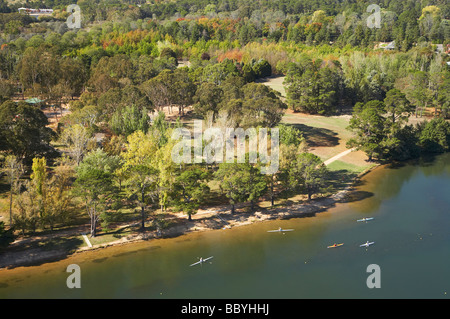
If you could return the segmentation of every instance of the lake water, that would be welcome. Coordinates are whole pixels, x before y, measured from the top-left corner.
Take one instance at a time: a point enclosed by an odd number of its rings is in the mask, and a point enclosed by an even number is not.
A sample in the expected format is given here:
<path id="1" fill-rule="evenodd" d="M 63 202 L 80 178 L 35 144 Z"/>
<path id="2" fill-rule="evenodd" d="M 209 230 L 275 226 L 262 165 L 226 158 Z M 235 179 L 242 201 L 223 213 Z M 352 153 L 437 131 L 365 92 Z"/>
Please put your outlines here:
<path id="1" fill-rule="evenodd" d="M 449 298 L 450 292 L 450 154 L 445 154 L 430 160 L 422 160 L 395 168 L 378 168 L 362 179 L 363 184 L 357 188 L 359 197 L 352 202 L 339 205 L 314 217 L 265 222 L 231 229 L 191 234 L 171 239 L 161 239 L 78 254 L 62 261 L 31 267 L 22 267 L 0 272 L 0 298 L 290 298 Z M 81 289 L 68 289 L 66 266 L 76 263 L 81 267 Z M 369 264 L 379 264 L 381 288 L 369 289 L 366 284 Z M 215 257 L 201 266 L 189 267 L 198 257 Z M 286 233 L 267 233 L 279 227 L 295 229 Z M 372 221 L 365 223 L 355 222 L 362 217 L 375 217 Z M 372 240 L 376 243 L 366 249 L 358 245 Z M 334 243 L 345 243 L 340 248 L 326 249 Z"/>

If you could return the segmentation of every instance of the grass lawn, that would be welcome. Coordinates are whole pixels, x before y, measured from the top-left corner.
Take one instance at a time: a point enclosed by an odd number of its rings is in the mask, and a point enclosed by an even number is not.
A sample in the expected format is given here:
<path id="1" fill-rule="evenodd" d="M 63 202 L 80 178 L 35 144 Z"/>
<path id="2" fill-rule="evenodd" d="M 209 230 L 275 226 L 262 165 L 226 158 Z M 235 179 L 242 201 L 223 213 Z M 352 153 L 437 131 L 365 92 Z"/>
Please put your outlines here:
<path id="1" fill-rule="evenodd" d="M 281 93 L 282 98 L 286 98 L 286 92 L 283 83 L 285 77 L 283 76 L 271 76 L 265 78 L 259 79 L 254 82 L 258 83 L 262 83 L 275 90 Z"/>
<path id="2" fill-rule="evenodd" d="M 338 116 L 328 116 L 310 115 L 302 113 L 295 113 L 291 110 L 287 110 L 282 120 L 282 123 L 295 126 L 303 132 L 303 135 L 306 139 L 309 147 L 309 151 L 320 157 L 324 161 L 325 161 L 347 150 L 346 144 L 353 134 L 346 129 L 349 123 L 350 116 L 346 115 Z M 334 162 L 328 166 L 330 170 L 339 170 L 343 168 L 351 172 L 361 172 L 372 165 L 366 161 L 366 155 L 360 151 L 355 151 L 339 159 L 338 163 Z"/>
<path id="3" fill-rule="evenodd" d="M 119 229 L 119 230 L 107 233 L 101 233 L 96 236 L 97 237 L 91 237 L 88 233 L 87 236 L 91 244 L 94 245 L 103 244 L 115 241 L 132 234 L 136 232 L 135 231 L 132 227 L 124 229 Z M 81 235 L 80 237 L 83 241 L 83 245 L 79 246 L 82 247 L 86 247 L 87 245 Z"/>
<path id="4" fill-rule="evenodd" d="M 332 163 L 328 165 L 328 169 L 332 171 L 337 171 L 344 170 L 349 172 L 358 174 L 363 172 L 368 169 L 374 166 L 376 164 L 372 164 L 368 163 L 367 165 L 363 166 L 357 165 L 339 160 L 337 160 Z"/>
<path id="5" fill-rule="evenodd" d="M 317 146 L 325 146 L 331 143 L 336 143 L 340 140 L 346 141 L 351 137 L 351 133 L 346 128 L 349 124 L 350 116 L 346 115 L 338 116 L 329 116 L 311 115 L 303 113 L 295 113 L 291 110 L 287 110 L 282 120 L 282 123 L 293 125 L 304 130 L 305 135 L 313 135 L 318 133 L 319 137 L 323 139 L 327 138 L 330 139 L 327 144 L 324 145 L 320 144 Z M 325 139 L 323 143 L 327 142 Z"/>

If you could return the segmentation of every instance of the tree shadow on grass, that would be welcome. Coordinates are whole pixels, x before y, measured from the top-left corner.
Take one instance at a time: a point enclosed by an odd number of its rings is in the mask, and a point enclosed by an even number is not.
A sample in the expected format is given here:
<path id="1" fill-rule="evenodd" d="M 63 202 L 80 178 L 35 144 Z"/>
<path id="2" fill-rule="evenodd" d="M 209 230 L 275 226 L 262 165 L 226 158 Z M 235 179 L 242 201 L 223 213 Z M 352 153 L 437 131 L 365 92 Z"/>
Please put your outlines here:
<path id="1" fill-rule="evenodd" d="M 332 187 L 332 191 L 334 192 L 339 191 L 344 189 L 348 186 L 354 183 L 356 176 L 357 178 L 357 173 L 349 171 L 345 169 L 340 169 L 342 170 L 332 170 L 328 171 L 327 178 L 328 185 Z"/>
<path id="2" fill-rule="evenodd" d="M 101 232 L 96 234 L 96 237 L 101 237 L 107 235 L 111 235 L 116 238 L 120 238 L 127 235 L 127 232 L 133 231 L 132 232 L 141 230 L 140 225 L 141 227 L 141 222 L 140 220 L 138 221 L 134 221 L 132 224 L 124 226 L 119 227 L 115 229 L 109 230 L 104 230 Z"/>
<path id="3" fill-rule="evenodd" d="M 338 133 L 328 129 L 309 126 L 304 124 L 289 124 L 300 130 L 308 143 L 309 147 L 331 147 L 339 145 L 340 138 L 338 137 Z"/>
<path id="4" fill-rule="evenodd" d="M 10 189 L 10 185 L 6 182 L 6 176 L 0 172 L 0 194 L 6 193 L 5 194 L 9 193 Z"/>
<path id="5" fill-rule="evenodd" d="M 358 175 L 357 173 L 353 172 L 343 169 L 344 170 L 329 171 L 328 176 L 329 182 L 333 193 L 343 190 L 350 186 L 354 187 L 358 187 L 364 185 L 364 181 L 360 179 L 355 179 Z M 373 196 L 374 193 L 366 191 L 357 190 L 353 190 L 346 194 L 345 197 L 339 202 L 354 202 L 362 200 Z"/>
<path id="6" fill-rule="evenodd" d="M 10 247 L 10 249 L 5 249 L 0 257 L 0 268 L 12 268 L 22 266 L 33 266 L 40 265 L 44 263 L 58 261 L 66 258 L 70 255 L 83 244 L 83 240 L 77 236 L 78 237 L 57 237 L 43 241 L 35 241 L 24 244 L 19 247 Z"/>

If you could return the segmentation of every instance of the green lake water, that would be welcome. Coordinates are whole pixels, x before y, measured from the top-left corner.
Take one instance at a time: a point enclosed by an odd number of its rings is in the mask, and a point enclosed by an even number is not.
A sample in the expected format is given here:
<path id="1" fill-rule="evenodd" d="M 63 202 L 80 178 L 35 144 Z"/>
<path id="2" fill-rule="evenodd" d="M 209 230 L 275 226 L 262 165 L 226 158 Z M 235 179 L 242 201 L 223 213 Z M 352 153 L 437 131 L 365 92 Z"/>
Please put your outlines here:
<path id="1" fill-rule="evenodd" d="M 450 298 L 450 154 L 444 154 L 429 160 L 420 160 L 393 168 L 385 167 L 377 168 L 362 179 L 362 185 L 358 186 L 355 200 L 349 203 L 341 204 L 313 217 L 264 222 L 230 229 L 191 234 L 171 239 L 161 239 L 109 248 L 78 254 L 61 261 L 36 266 L 0 271 L 0 298 L 240 298 Z M 69 289 L 66 285 L 67 274 L 66 267 L 70 264 L 78 264 L 81 269 L 81 289 Z M 379 264 L 381 288 L 369 289 L 366 284 L 369 264 Z M 188 267 L 199 258 L 213 256 L 212 260 L 199 266 Z M 295 229 L 286 233 L 267 233 L 279 227 Z M 375 217 L 371 222 L 360 223 L 355 220 L 365 217 Z M 366 249 L 358 246 L 368 240 L 376 243 Z M 326 249 L 334 243 L 345 243 L 340 248 Z"/>

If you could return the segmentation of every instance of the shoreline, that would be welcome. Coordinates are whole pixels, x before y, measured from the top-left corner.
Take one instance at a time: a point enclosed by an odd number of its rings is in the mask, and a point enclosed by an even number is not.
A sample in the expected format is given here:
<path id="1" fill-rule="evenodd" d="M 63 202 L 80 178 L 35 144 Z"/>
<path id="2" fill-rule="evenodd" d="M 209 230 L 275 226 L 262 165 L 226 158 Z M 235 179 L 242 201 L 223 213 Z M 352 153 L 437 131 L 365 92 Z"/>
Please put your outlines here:
<path id="1" fill-rule="evenodd" d="M 376 164 L 357 175 L 349 185 L 343 189 L 331 195 L 300 203 L 283 204 L 277 207 L 260 209 L 254 212 L 237 212 L 232 215 L 228 204 L 224 210 L 218 210 L 217 207 L 211 207 L 206 209 L 202 216 L 193 215 L 192 221 L 187 220 L 186 214 L 183 218 L 177 218 L 178 222 L 166 229 L 162 229 L 161 236 L 158 236 L 157 231 L 148 231 L 144 233 L 135 233 L 110 242 L 81 247 L 73 251 L 68 251 L 64 249 L 58 249 L 48 250 L 37 248 L 26 249 L 21 251 L 4 252 L 0 258 L 0 271 L 22 267 L 37 266 L 45 263 L 59 261 L 69 258 L 71 256 L 89 251 L 93 251 L 108 247 L 129 244 L 156 239 L 172 238 L 197 232 L 211 231 L 236 227 L 272 220 L 279 220 L 295 218 L 312 217 L 333 207 L 338 203 L 346 203 L 346 197 L 350 195 L 354 189 L 356 183 L 364 176 L 371 172 L 375 169 L 382 166 L 382 164 Z M 237 210 L 247 205 L 237 206 Z"/>

